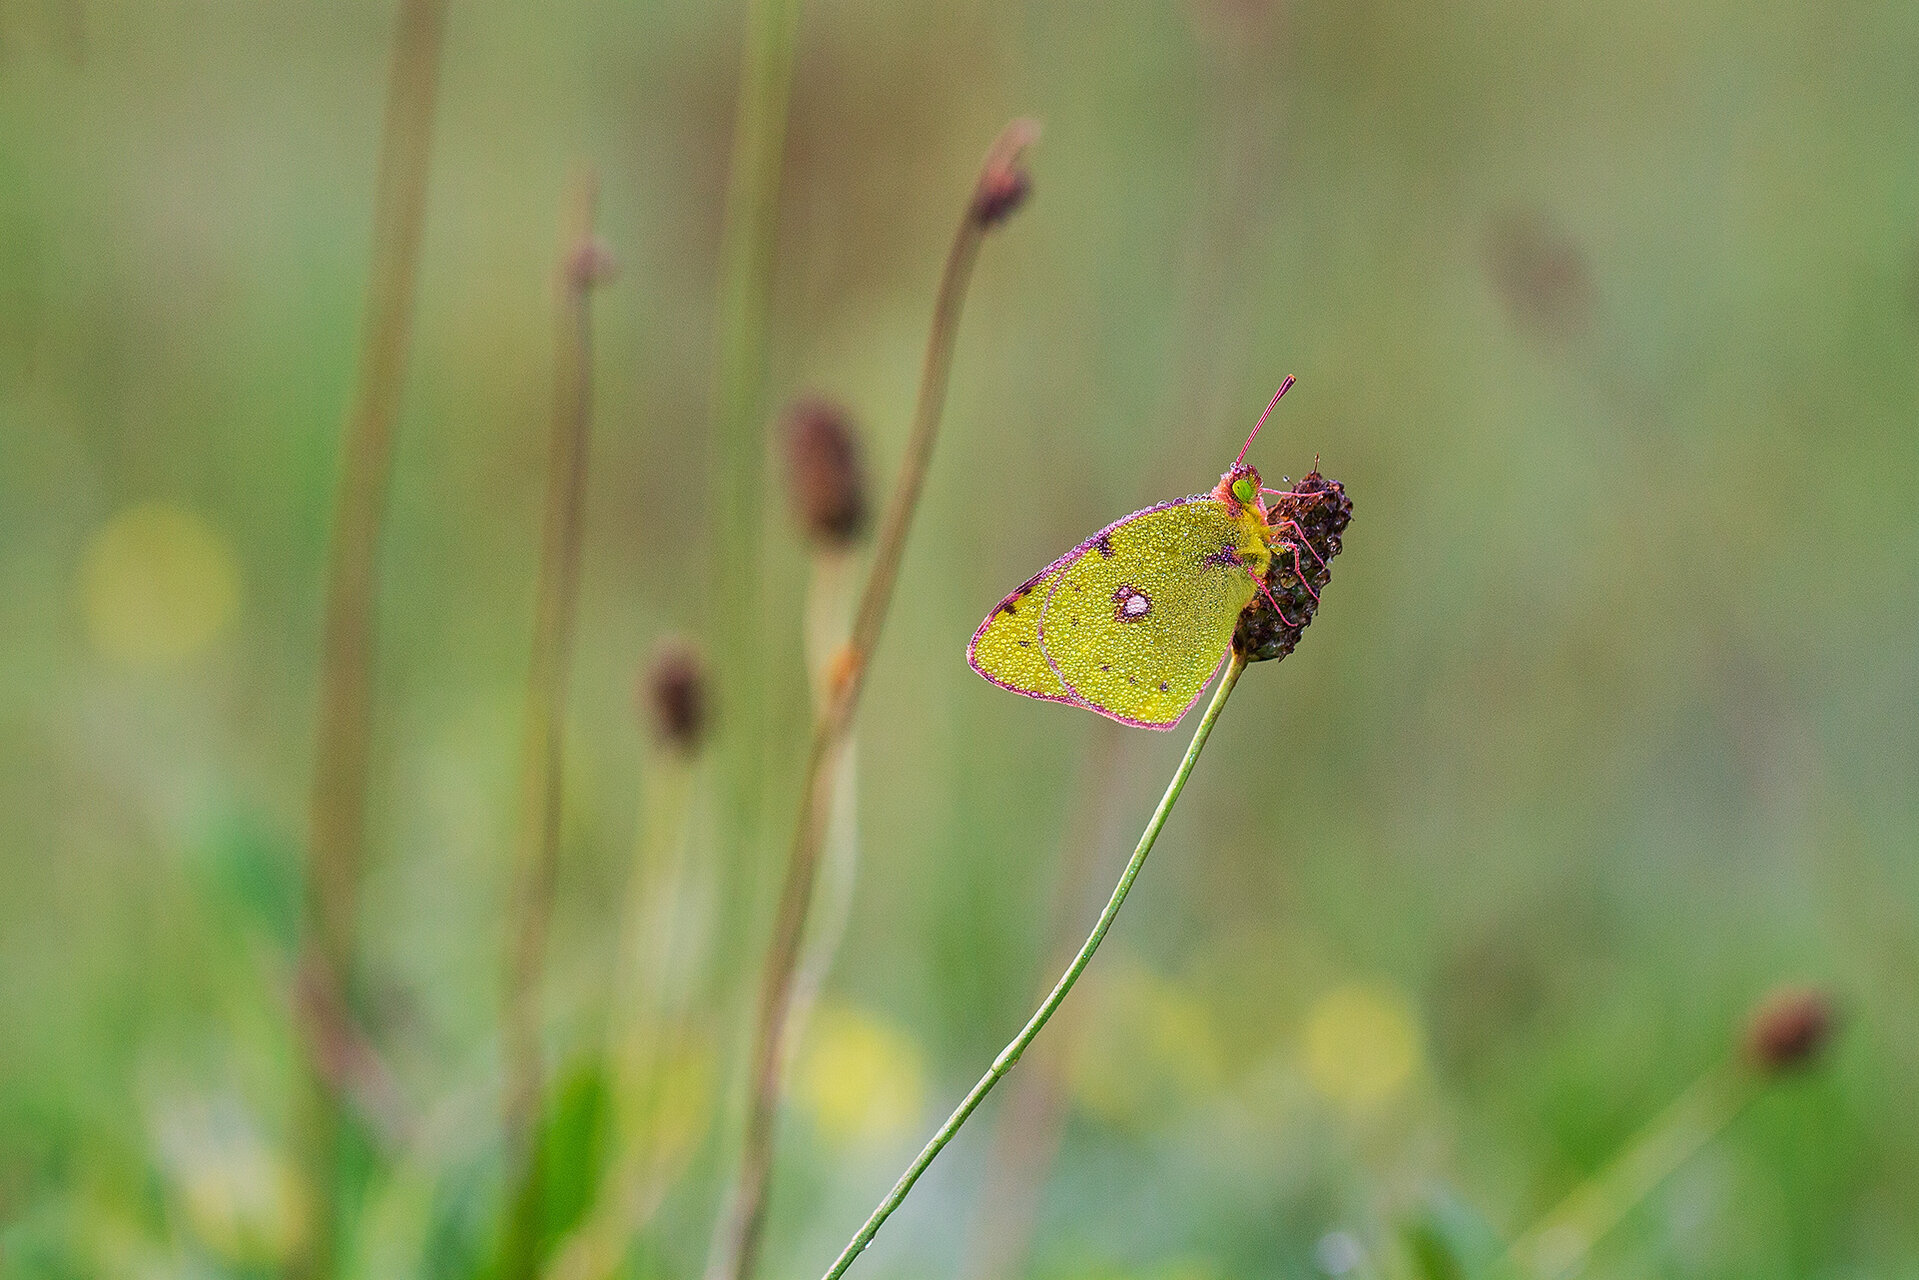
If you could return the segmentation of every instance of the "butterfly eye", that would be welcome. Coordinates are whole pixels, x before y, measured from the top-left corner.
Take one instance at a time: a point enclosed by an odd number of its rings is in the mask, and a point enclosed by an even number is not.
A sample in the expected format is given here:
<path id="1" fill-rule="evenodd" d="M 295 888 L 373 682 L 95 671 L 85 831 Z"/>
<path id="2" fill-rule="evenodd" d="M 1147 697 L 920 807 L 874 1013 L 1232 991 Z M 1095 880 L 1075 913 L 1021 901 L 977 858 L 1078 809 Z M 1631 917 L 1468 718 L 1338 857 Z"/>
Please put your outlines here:
<path id="1" fill-rule="evenodd" d="M 1231 491 L 1236 499 L 1243 503 L 1251 503 L 1255 492 L 1255 484 L 1250 477 L 1242 476 L 1234 481 L 1231 487 Z"/>

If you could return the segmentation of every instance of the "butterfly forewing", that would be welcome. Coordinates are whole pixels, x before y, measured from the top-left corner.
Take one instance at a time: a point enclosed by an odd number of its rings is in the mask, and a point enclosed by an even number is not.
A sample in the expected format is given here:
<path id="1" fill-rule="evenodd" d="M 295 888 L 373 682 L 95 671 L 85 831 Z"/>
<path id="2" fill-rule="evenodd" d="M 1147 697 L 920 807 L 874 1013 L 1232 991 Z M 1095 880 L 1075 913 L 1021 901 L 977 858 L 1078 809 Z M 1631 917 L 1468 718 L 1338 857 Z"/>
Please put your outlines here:
<path id="1" fill-rule="evenodd" d="M 1068 697 L 1124 723 L 1171 729 L 1195 701 L 1224 657 L 1238 616 L 1257 591 L 1235 548 L 1242 534 L 1222 502 L 1207 494 L 1139 512 L 1102 532 L 1041 579 L 1051 584 L 1038 620 L 1038 637 L 1044 656 Z"/>

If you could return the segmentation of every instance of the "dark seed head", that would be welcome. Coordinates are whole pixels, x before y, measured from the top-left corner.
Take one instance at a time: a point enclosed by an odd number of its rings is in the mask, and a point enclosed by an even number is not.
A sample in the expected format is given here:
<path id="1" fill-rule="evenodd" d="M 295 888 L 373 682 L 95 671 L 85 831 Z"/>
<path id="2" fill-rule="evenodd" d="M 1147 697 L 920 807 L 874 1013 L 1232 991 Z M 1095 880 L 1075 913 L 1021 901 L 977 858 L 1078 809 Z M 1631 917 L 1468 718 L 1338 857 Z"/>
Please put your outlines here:
<path id="1" fill-rule="evenodd" d="M 697 651 L 684 641 L 667 641 L 657 652 L 648 670 L 642 689 L 643 716 L 650 715 L 656 737 L 664 745 L 690 756 L 703 742 L 709 716 L 709 694 L 705 669 Z"/>
<path id="2" fill-rule="evenodd" d="M 982 167 L 970 208 L 971 217 L 982 227 L 991 228 L 1004 221 L 1024 203 L 1031 191 L 1031 177 L 1023 163 L 1023 151 L 1039 136 L 1037 123 L 1027 120 L 1015 120 L 1000 134 Z"/>
<path id="3" fill-rule="evenodd" d="M 1515 326 L 1550 341 L 1561 342 L 1575 338 L 1589 327 L 1595 307 L 1594 288 L 1586 255 L 1578 242 L 1549 214 L 1538 209 L 1521 208 L 1506 211 L 1491 220 L 1486 234 L 1485 261 L 1490 282 L 1506 306 Z"/>
<path id="4" fill-rule="evenodd" d="M 1783 1071 L 1804 1065 L 1814 1058 L 1828 1039 L 1833 1028 L 1834 1016 L 1831 1002 L 1824 992 L 1810 987 L 1788 987 L 1775 990 L 1763 999 L 1750 1017 L 1746 1045 L 1753 1061 L 1766 1070 Z"/>
<path id="5" fill-rule="evenodd" d="M 1268 530 L 1276 548 L 1265 581 L 1266 591 L 1258 594 L 1240 616 L 1233 640 L 1234 650 L 1248 661 L 1276 660 L 1290 654 L 1317 611 L 1319 596 L 1330 582 L 1330 563 L 1342 547 L 1342 536 L 1352 517 L 1352 504 L 1339 481 L 1327 480 L 1315 470 L 1275 499 L 1268 516 Z"/>
<path id="6" fill-rule="evenodd" d="M 584 290 L 611 280 L 617 272 L 617 263 L 606 242 L 596 235 L 587 235 L 576 244 L 567 258 L 566 270 L 569 283 L 576 289 Z"/>
<path id="7" fill-rule="evenodd" d="M 823 397 L 805 397 L 788 407 L 783 420 L 792 501 L 803 529 L 821 546 L 838 551 L 855 543 L 867 526 L 869 513 L 859 443 L 846 410 Z"/>

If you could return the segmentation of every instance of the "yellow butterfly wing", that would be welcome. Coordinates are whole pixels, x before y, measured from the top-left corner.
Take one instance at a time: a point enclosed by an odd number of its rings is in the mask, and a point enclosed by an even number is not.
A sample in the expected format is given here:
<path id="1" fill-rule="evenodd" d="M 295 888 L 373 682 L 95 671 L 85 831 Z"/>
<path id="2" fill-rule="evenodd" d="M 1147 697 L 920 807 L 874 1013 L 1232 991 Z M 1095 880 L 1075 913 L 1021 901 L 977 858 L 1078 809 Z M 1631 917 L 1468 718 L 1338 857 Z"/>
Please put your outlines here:
<path id="1" fill-rule="evenodd" d="M 1172 729 L 1202 692 L 1225 656 L 1238 616 L 1258 590 L 1239 553 L 1243 530 L 1217 497 L 1202 495 L 1144 510 L 1109 527 L 1035 581 L 1051 584 L 1037 620 L 1039 648 L 1068 699 L 1129 725 Z"/>
<path id="2" fill-rule="evenodd" d="M 981 624 L 968 647 L 968 662 L 976 672 L 998 686 L 1032 697 L 1078 704 L 1044 656 L 1039 641 L 1039 622 L 1044 603 L 1060 568 L 1080 553 L 1078 548 L 1028 580 L 1000 602 Z"/>

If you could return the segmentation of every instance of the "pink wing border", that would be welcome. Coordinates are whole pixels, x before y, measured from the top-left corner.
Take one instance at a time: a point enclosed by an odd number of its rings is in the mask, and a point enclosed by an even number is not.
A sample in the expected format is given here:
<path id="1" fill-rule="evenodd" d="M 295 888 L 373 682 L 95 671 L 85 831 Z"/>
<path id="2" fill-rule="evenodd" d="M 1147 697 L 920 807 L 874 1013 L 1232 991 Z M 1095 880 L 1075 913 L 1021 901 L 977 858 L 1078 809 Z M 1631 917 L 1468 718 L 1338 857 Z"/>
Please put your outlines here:
<path id="1" fill-rule="evenodd" d="M 1223 668 L 1227 654 L 1222 652 L 1219 665 L 1175 718 L 1167 722 L 1144 721 L 1124 716 L 1093 704 L 1078 696 L 1045 649 L 1043 634 L 1044 609 L 1050 602 L 1057 582 L 1041 604 L 1042 622 L 1038 630 L 1042 655 L 1061 683 L 1074 696 L 1066 697 L 1018 688 L 1000 680 L 980 667 L 976 655 L 977 644 L 1002 607 L 1030 598 L 1031 590 L 1038 582 L 1075 562 L 1115 530 L 1143 516 L 1214 497 L 1210 492 L 1171 500 L 1138 510 L 1116 520 L 1093 534 L 1004 597 L 980 624 L 967 648 L 968 664 L 975 672 L 994 685 L 1023 696 L 1084 708 L 1122 724 L 1160 731 L 1169 731 L 1175 728 Z"/>
<path id="2" fill-rule="evenodd" d="M 976 630 L 967 647 L 968 665 L 981 677 L 998 687 L 1030 698 L 1095 709 L 1075 697 L 1065 697 L 1018 687 L 1001 680 L 983 668 L 977 658 L 977 647 L 985 632 L 1002 610 L 1015 611 L 1019 603 L 1030 601 L 1032 588 L 1043 579 L 1074 560 L 1092 540 L 1074 549 L 1024 582 L 995 605 Z M 1043 608 L 1045 600 L 1037 602 Z"/>

